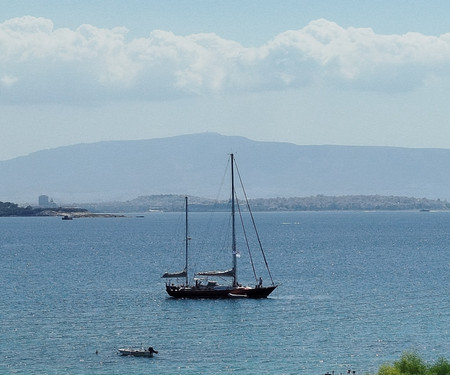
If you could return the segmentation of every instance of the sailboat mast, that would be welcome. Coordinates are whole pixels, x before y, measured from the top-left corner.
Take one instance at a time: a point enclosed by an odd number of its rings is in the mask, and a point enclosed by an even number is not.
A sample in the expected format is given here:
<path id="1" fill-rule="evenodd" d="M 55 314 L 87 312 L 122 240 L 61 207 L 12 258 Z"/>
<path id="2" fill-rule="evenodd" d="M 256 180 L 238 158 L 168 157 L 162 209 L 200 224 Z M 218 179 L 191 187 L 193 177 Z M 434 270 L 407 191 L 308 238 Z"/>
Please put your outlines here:
<path id="1" fill-rule="evenodd" d="M 188 226 L 188 198 L 186 195 L 185 200 L 185 258 L 186 256 L 185 263 L 186 281 L 186 285 L 187 287 L 189 282 L 188 273 L 188 255 L 189 245 Z"/>
<path id="2" fill-rule="evenodd" d="M 232 153 L 230 154 L 231 164 L 231 179 L 232 211 L 232 248 L 233 270 L 233 286 L 237 286 L 237 257 L 236 240 L 235 217 L 235 197 L 234 174 L 234 154 Z"/>

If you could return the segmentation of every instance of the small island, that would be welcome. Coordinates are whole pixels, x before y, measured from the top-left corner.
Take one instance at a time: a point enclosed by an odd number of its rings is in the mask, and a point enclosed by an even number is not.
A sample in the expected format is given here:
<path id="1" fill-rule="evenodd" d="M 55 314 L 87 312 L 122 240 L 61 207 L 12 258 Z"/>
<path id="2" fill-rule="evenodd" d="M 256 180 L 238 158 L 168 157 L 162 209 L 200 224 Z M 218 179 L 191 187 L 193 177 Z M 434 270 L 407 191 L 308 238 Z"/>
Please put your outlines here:
<path id="1" fill-rule="evenodd" d="M 22 207 L 17 204 L 9 202 L 0 202 L 0 217 L 40 217 L 59 216 L 65 218 L 110 217 L 123 217 L 123 215 L 108 214 L 90 213 L 87 209 L 74 207 L 54 207 L 50 208 L 46 207 L 33 207 L 29 205 L 25 207 Z"/>

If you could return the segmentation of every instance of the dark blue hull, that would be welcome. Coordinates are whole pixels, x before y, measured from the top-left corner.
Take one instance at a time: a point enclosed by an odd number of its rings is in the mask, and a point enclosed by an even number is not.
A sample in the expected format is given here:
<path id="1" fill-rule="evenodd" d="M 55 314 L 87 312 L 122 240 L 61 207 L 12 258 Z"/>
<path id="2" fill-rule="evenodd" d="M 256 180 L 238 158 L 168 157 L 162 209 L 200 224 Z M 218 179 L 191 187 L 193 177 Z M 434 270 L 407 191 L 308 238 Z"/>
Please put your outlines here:
<path id="1" fill-rule="evenodd" d="M 266 287 L 243 287 L 221 286 L 214 286 L 210 287 L 206 286 L 193 286 L 191 287 L 171 285 L 166 285 L 166 290 L 170 297 L 181 298 L 202 299 L 237 298 L 242 297 L 259 299 L 260 298 L 267 298 L 277 286 L 277 285 Z"/>

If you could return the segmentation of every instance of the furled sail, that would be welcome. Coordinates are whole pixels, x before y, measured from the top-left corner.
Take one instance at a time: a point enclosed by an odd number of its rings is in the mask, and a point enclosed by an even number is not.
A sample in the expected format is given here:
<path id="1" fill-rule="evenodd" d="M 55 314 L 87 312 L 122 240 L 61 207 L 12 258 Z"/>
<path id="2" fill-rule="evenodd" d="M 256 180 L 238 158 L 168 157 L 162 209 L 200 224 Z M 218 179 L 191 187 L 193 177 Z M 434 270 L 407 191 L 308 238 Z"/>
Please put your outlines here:
<path id="1" fill-rule="evenodd" d="M 220 271 L 211 271 L 197 272 L 196 275 L 203 276 L 210 276 L 229 277 L 233 277 L 235 273 L 233 269 L 228 269 L 230 270 Z"/>
<path id="2" fill-rule="evenodd" d="M 172 273 L 166 272 L 160 277 L 165 278 L 182 278 L 186 277 L 187 274 L 186 269 L 180 272 L 178 272 Z"/>

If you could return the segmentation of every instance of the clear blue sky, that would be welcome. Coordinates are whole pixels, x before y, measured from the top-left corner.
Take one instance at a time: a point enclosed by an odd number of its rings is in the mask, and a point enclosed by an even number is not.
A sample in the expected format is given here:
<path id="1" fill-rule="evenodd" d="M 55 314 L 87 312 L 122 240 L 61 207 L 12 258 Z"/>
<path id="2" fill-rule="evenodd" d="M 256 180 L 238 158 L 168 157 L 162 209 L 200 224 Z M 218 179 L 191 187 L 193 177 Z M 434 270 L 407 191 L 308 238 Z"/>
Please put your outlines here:
<path id="1" fill-rule="evenodd" d="M 38 150 L 76 143 L 118 139 L 142 139 L 208 131 L 245 136 L 256 140 L 279 141 L 307 144 L 383 145 L 407 147 L 450 147 L 449 117 L 450 27 L 448 20 L 450 1 L 349 1 L 254 0 L 154 1 L 67 1 L 18 1 L 0 1 L 0 131 L 0 160 L 5 160 Z"/>
<path id="2" fill-rule="evenodd" d="M 67 27 L 74 29 L 85 23 L 94 25 L 101 28 L 111 28 L 117 26 L 126 26 L 133 37 L 147 37 L 151 30 L 158 29 L 170 31 L 180 35 L 208 32 L 215 33 L 224 38 L 238 41 L 246 46 L 263 44 L 283 31 L 302 28 L 312 20 L 323 18 L 333 21 L 344 27 L 371 27 L 376 33 L 387 34 L 399 34 L 414 31 L 430 35 L 438 35 L 449 32 L 449 19 L 450 3 L 446 0 L 432 0 L 428 1 L 408 0 L 268 0 L 131 0 L 124 1 L 112 0 L 98 1 L 76 0 L 10 0 L 0 1 L 2 5 L 1 20 L 27 15 L 50 18 L 56 27 Z"/>

